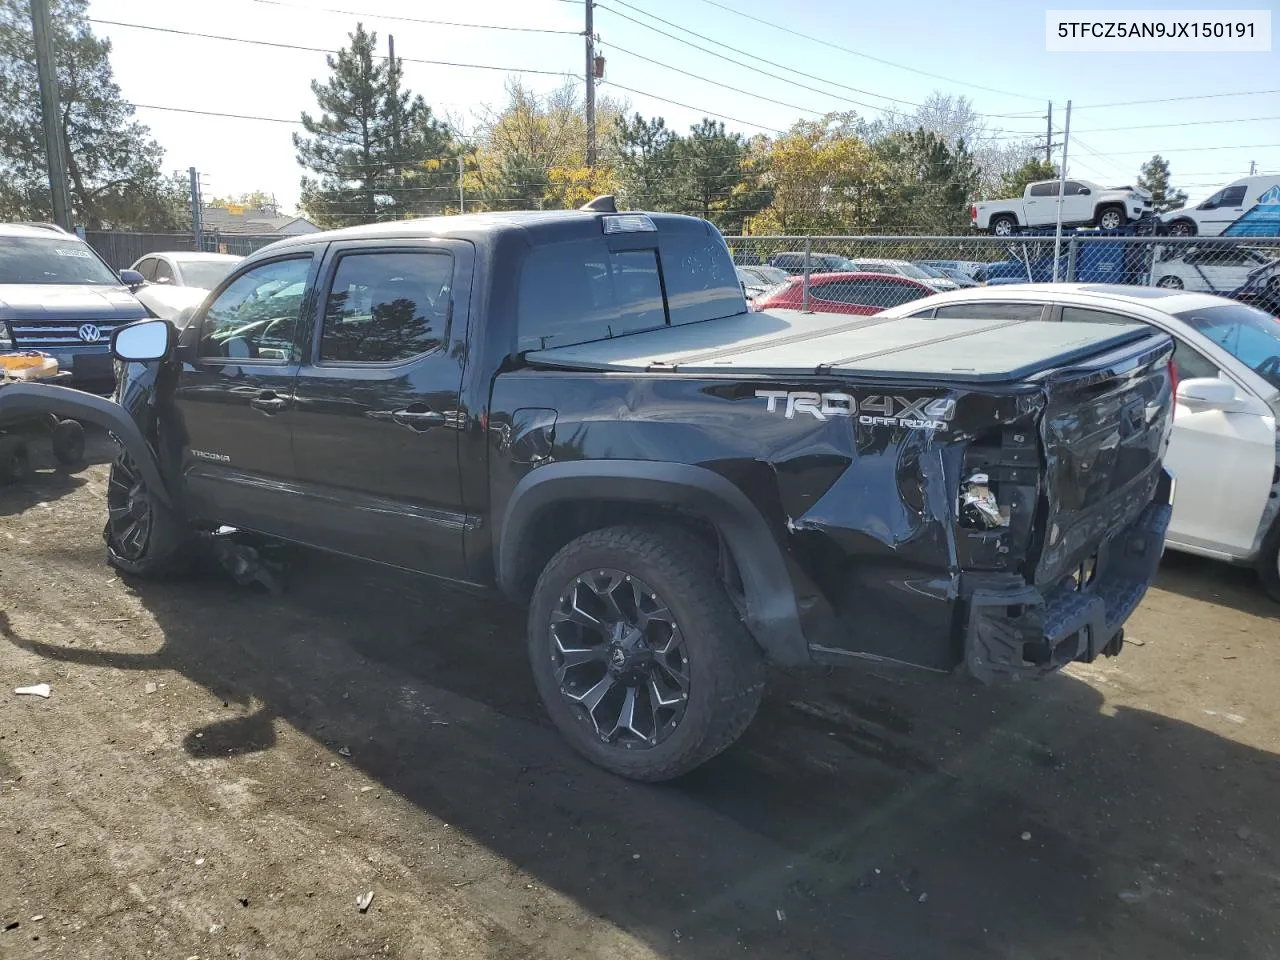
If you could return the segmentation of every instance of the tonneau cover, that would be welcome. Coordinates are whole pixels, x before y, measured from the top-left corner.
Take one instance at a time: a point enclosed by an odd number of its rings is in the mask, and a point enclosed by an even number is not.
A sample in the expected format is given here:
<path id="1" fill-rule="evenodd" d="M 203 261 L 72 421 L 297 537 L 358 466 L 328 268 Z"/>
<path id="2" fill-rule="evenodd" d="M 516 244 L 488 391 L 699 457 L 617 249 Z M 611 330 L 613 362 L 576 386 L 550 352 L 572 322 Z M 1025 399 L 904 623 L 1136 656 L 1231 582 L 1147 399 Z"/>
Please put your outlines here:
<path id="1" fill-rule="evenodd" d="M 993 382 L 1020 380 L 1041 371 L 1113 349 L 1152 334 L 1151 329 L 1136 323 L 1101 324 L 1011 320 L 862 317 L 780 310 L 751 313 L 704 322 L 663 328 L 594 342 L 531 352 L 525 358 L 532 364 L 593 371 L 755 374 L 849 374 L 863 377 L 938 379 Z"/>

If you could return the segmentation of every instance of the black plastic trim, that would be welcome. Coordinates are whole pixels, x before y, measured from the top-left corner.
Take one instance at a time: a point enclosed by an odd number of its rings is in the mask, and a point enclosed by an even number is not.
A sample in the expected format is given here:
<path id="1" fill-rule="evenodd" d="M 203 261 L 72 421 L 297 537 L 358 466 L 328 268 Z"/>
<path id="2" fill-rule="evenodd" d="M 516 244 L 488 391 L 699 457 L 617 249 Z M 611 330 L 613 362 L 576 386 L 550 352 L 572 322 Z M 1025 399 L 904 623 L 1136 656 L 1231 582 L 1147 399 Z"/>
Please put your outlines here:
<path id="1" fill-rule="evenodd" d="M 777 664 L 800 665 L 811 661 L 783 551 L 759 511 L 739 488 L 722 476 L 706 468 L 680 463 L 628 460 L 558 462 L 536 468 L 522 478 L 508 501 L 496 539 L 498 584 L 509 597 L 517 596 L 521 571 L 521 547 L 539 514 L 556 503 L 605 499 L 659 504 L 684 510 L 711 522 L 727 545 L 740 573 L 746 605 L 746 625 L 769 659 Z"/>

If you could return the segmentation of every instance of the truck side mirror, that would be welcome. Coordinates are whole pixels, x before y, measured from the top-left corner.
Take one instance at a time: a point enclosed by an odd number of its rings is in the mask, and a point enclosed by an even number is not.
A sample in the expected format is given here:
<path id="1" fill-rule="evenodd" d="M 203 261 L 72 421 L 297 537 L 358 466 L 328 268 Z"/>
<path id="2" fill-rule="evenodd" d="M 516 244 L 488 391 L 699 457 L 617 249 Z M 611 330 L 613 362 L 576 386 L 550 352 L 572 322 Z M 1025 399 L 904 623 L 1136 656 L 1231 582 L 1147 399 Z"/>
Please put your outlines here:
<path id="1" fill-rule="evenodd" d="M 174 338 L 174 328 L 168 321 L 159 319 L 146 319 L 122 326 L 113 333 L 111 341 L 111 352 L 116 359 L 127 361 L 147 361 L 163 359 L 169 354 Z"/>

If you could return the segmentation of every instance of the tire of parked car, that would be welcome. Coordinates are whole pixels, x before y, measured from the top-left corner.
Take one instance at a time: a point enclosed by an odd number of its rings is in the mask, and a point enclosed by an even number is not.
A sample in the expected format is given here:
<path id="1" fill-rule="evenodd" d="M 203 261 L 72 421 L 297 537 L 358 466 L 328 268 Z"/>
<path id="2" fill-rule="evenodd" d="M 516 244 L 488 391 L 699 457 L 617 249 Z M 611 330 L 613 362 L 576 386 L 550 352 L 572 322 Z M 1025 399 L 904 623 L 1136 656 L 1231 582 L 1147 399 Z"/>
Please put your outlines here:
<path id="1" fill-rule="evenodd" d="M 0 436 L 0 485 L 15 484 L 24 481 L 29 475 L 31 470 L 28 450 L 24 441 L 17 437 L 6 437 Z"/>
<path id="2" fill-rule="evenodd" d="M 677 528 L 620 526 L 588 532 L 563 547 L 544 568 L 534 590 L 528 621 L 529 654 L 536 684 L 550 717 L 572 746 L 594 763 L 629 779 L 663 781 L 691 770 L 731 745 L 747 727 L 758 707 L 764 688 L 764 661 L 717 576 L 717 553 L 696 537 Z"/>
<path id="3" fill-rule="evenodd" d="M 160 579 L 184 573 L 189 567 L 192 554 L 192 534 L 190 529 L 145 483 L 140 472 L 126 453 L 121 452 L 110 471 L 107 495 L 108 520 L 103 533 L 109 565 L 129 575 L 151 579 Z"/>
<path id="4" fill-rule="evenodd" d="M 1096 226 L 1100 229 L 1110 230 L 1122 228 L 1125 224 L 1125 211 L 1123 207 L 1114 205 L 1100 207 L 1096 215 Z"/>
<path id="5" fill-rule="evenodd" d="M 85 437 L 82 425 L 74 420 L 60 420 L 52 430 L 52 450 L 58 462 L 67 466 L 73 466 L 83 462 L 85 447 Z"/>
<path id="6" fill-rule="evenodd" d="M 1187 237 L 1196 236 L 1198 232 L 1197 225 L 1193 220 L 1182 218 L 1169 223 L 1168 234 L 1174 237 Z"/>
<path id="7" fill-rule="evenodd" d="M 1013 234 L 1016 230 L 1018 226 L 1017 220 L 1014 216 L 1007 214 L 1001 214 L 992 217 L 989 222 L 989 231 L 991 235 L 998 236 L 1008 236 Z"/>
<path id="8" fill-rule="evenodd" d="M 1280 603 L 1280 517 L 1278 517 L 1264 543 L 1260 558 L 1258 562 L 1258 571 L 1260 579 L 1265 590 L 1272 600 Z"/>
<path id="9" fill-rule="evenodd" d="M 1159 279 L 1156 284 L 1157 287 L 1168 289 L 1184 289 L 1184 282 L 1178 277 L 1174 275 L 1167 275 Z"/>

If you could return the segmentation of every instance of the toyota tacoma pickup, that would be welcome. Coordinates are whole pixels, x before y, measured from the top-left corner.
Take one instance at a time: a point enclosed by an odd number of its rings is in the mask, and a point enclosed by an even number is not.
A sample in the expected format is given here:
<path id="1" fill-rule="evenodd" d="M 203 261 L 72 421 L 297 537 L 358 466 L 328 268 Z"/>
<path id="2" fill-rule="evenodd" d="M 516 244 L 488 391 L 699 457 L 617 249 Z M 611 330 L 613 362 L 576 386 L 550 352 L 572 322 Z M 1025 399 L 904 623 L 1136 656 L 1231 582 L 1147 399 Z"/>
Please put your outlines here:
<path id="1" fill-rule="evenodd" d="M 1022 198 L 982 201 L 970 206 L 971 225 L 977 230 L 997 236 L 1009 236 L 1024 228 L 1053 227 L 1059 222 L 1059 196 L 1061 192 L 1061 222 L 1064 227 L 1090 226 L 1106 230 L 1114 230 L 1153 215 L 1152 196 L 1148 190 L 1131 186 L 1104 188 L 1095 183 L 1079 180 L 1048 180 L 1027 185 Z"/>
<path id="2" fill-rule="evenodd" d="M 896 319 L 748 310 L 724 238 L 705 220 L 668 214 L 617 213 L 608 197 L 577 211 L 482 214 L 378 224 L 282 240 L 248 257 L 180 326 L 150 318 L 114 334 L 121 379 L 113 401 L 37 384 L 0 389 L 0 417 L 38 409 L 106 424 L 122 448 L 110 474 L 105 535 L 109 563 L 136 577 L 175 573 L 203 533 L 229 528 L 498 590 L 528 609 L 527 653 L 546 710 L 570 743 L 598 765 L 628 777 L 657 781 L 682 774 L 728 747 L 750 722 L 762 695 L 766 665 L 882 664 L 992 681 L 1026 679 L 1121 650 L 1124 624 L 1155 575 L 1173 487 L 1162 465 L 1172 410 L 1171 338 L 1149 327 L 1008 320 Z"/>

